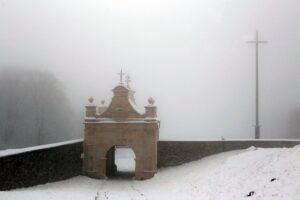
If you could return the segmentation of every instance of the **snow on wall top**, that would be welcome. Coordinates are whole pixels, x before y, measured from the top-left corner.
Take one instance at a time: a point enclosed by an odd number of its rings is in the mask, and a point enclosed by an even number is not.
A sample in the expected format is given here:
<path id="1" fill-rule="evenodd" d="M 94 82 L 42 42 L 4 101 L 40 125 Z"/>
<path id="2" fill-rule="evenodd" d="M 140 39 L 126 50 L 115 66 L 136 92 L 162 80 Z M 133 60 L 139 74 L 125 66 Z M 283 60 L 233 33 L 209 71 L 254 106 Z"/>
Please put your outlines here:
<path id="1" fill-rule="evenodd" d="M 0 157 L 2 157 L 12 155 L 19 154 L 21 153 L 33 151 L 42 149 L 46 149 L 59 146 L 81 142 L 84 140 L 82 139 L 75 139 L 77 140 L 73 140 L 62 142 L 54 143 L 43 145 L 36 146 L 23 148 L 13 149 L 8 149 L 0 151 Z"/>

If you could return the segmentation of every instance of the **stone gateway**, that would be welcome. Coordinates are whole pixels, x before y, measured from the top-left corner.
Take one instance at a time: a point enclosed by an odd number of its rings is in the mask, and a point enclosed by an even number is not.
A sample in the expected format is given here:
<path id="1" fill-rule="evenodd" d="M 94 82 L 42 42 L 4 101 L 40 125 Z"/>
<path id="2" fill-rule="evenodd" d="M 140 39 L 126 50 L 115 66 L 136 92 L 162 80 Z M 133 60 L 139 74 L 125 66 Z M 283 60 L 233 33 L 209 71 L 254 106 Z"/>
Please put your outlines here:
<path id="1" fill-rule="evenodd" d="M 104 101 L 101 101 L 102 105 L 98 107 L 93 103 L 93 98 L 89 99 L 89 104 L 86 108 L 84 143 L 84 165 L 83 169 L 85 175 L 96 178 L 105 178 L 116 171 L 115 158 L 115 146 L 126 146 L 131 148 L 135 154 L 135 178 L 140 180 L 152 178 L 157 171 L 157 144 L 159 136 L 159 121 L 157 118 L 157 108 L 154 104 L 154 100 L 151 98 L 148 99 L 149 105 L 145 107 L 145 112 L 140 111 L 137 106 L 134 97 L 134 91 L 131 90 L 129 84 L 129 77 L 126 77 L 127 86 L 125 86 L 122 81 L 123 72 L 121 72 L 120 83 L 113 90 L 113 97 L 109 106 L 104 106 Z"/>

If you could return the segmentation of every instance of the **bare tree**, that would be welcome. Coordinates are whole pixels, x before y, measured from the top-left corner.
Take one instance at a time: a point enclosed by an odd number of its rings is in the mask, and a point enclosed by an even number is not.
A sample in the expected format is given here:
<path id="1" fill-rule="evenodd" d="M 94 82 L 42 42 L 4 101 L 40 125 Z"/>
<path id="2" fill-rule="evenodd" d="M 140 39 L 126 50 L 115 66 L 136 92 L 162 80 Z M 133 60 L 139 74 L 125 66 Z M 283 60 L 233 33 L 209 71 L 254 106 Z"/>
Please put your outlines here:
<path id="1" fill-rule="evenodd" d="M 28 146 L 56 142 L 66 140 L 73 138 L 73 130 L 70 117 L 73 113 L 68 100 L 66 96 L 64 86 L 56 77 L 48 72 L 42 72 L 38 70 L 7 67 L 0 70 L 0 146 L 8 148 Z"/>

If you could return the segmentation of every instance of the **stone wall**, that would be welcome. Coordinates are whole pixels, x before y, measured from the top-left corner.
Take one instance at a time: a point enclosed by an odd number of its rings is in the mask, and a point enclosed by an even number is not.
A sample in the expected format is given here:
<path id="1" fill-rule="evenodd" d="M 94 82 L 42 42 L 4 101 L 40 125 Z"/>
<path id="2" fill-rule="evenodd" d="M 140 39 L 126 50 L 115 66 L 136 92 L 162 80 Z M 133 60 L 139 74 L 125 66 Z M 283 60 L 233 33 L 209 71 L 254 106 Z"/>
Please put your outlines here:
<path id="1" fill-rule="evenodd" d="M 250 148 L 251 146 L 268 148 L 281 147 L 292 147 L 296 145 L 300 144 L 300 140 L 239 140 L 227 140 L 225 141 L 159 141 L 158 146 L 158 167 L 163 167 L 174 166 L 178 165 L 192 161 L 198 160 L 206 156 L 227 151 Z"/>
<path id="2" fill-rule="evenodd" d="M 71 144 L 66 144 L 62 146 L 50 147 L 51 148 L 40 149 L 8 156 L 0 157 L 0 190 L 8 190 L 16 188 L 27 187 L 45 183 L 57 181 L 62 180 L 82 174 L 82 161 L 81 157 L 82 151 L 82 142 L 79 142 Z"/>
<path id="3" fill-rule="evenodd" d="M 74 143 L 34 150 L 17 154 L 0 157 L 0 190 L 8 190 L 16 188 L 27 187 L 49 182 L 53 182 L 66 179 L 75 176 L 82 175 L 82 162 L 81 155 L 83 152 L 83 143 L 82 141 Z M 163 167 L 174 166 L 197 160 L 210 155 L 226 151 L 249 148 L 251 146 L 271 148 L 269 147 L 292 147 L 300 143 L 300 140 L 291 141 L 287 140 L 251 140 L 234 140 L 230 141 L 226 140 L 227 141 L 158 141 L 158 167 Z"/>

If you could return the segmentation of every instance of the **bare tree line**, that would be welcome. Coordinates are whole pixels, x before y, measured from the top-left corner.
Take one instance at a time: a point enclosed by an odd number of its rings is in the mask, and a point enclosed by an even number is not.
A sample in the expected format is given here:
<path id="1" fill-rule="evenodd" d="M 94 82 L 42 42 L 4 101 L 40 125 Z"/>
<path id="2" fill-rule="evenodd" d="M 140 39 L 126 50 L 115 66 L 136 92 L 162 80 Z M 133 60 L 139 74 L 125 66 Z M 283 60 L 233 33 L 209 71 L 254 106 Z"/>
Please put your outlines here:
<path id="1" fill-rule="evenodd" d="M 61 141 L 73 138 L 74 130 L 71 118 L 73 113 L 65 93 L 63 84 L 55 76 L 48 72 L 44 72 L 34 69 L 27 69 L 12 67 L 5 67 L 0 69 L 0 148 L 12 148 L 37 145 Z"/>

